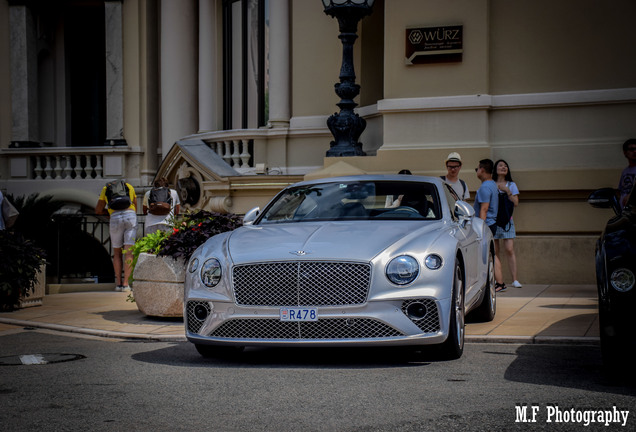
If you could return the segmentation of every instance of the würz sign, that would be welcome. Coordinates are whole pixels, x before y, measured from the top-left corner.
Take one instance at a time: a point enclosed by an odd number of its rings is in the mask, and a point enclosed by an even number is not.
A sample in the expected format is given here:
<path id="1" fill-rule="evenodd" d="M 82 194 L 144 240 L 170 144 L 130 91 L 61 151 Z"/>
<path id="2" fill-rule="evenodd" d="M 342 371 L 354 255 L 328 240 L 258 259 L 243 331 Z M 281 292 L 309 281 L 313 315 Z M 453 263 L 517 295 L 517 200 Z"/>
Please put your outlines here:
<path id="1" fill-rule="evenodd" d="M 405 60 L 406 64 L 417 64 L 441 62 L 454 62 L 462 60 L 463 46 L 463 25 L 456 25 L 454 26 L 431 27 L 419 28 L 406 28 L 406 47 Z"/>

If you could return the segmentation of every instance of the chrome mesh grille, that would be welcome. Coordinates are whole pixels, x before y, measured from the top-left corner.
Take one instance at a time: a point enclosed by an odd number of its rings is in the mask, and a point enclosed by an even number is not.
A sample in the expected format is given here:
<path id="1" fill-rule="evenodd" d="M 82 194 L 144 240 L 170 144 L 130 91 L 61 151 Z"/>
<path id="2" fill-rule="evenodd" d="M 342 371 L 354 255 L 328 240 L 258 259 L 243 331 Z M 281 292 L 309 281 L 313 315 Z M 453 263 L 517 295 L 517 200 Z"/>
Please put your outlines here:
<path id="1" fill-rule="evenodd" d="M 276 319 L 238 319 L 227 321 L 212 332 L 211 337 L 242 339 L 302 339 L 306 340 L 329 339 L 356 339 L 383 338 L 404 336 L 403 333 L 379 321 L 371 319 L 348 318 L 339 318 L 335 319 L 323 319 L 311 322 L 289 322 Z"/>
<path id="2" fill-rule="evenodd" d="M 188 301 L 186 308 L 186 327 L 190 333 L 198 333 L 202 326 L 204 321 L 200 320 L 195 316 L 194 311 L 196 306 L 200 305 L 207 309 L 209 315 L 211 312 L 211 308 L 208 302 L 202 301 Z"/>
<path id="3" fill-rule="evenodd" d="M 416 299 L 404 301 L 401 308 L 404 314 L 408 316 L 406 309 L 411 304 L 417 302 L 424 304 L 426 307 L 427 312 L 423 318 L 419 319 L 409 318 L 415 324 L 425 333 L 435 333 L 439 332 L 440 328 L 439 316 L 437 306 L 434 300 L 430 299 Z"/>
<path id="4" fill-rule="evenodd" d="M 321 262 L 299 261 L 297 262 L 288 262 L 242 265 L 233 267 L 233 278 L 234 290 L 237 304 L 248 306 L 336 306 L 365 304 L 369 287 L 371 270 L 369 264 L 334 262 Z"/>

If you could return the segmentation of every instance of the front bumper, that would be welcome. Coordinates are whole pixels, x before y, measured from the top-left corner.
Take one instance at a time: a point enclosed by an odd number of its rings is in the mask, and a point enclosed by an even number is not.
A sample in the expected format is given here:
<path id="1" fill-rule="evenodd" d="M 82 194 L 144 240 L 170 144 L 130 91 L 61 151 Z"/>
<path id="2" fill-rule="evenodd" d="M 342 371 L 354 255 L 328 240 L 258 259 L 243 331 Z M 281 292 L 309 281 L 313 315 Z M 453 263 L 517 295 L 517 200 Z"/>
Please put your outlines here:
<path id="1" fill-rule="evenodd" d="M 189 341 L 198 344 L 248 346 L 268 345 L 273 346 L 333 346 L 418 345 L 437 344 L 443 342 L 448 334 L 448 319 L 450 308 L 450 299 L 444 301 L 428 298 L 374 301 L 354 306 L 317 307 L 318 321 L 280 321 L 280 307 L 251 306 L 237 306 L 234 302 L 211 301 L 207 299 L 188 299 L 185 306 L 186 335 Z M 409 313 L 414 303 L 420 314 L 416 317 Z M 425 313 L 421 313 L 423 304 Z"/>

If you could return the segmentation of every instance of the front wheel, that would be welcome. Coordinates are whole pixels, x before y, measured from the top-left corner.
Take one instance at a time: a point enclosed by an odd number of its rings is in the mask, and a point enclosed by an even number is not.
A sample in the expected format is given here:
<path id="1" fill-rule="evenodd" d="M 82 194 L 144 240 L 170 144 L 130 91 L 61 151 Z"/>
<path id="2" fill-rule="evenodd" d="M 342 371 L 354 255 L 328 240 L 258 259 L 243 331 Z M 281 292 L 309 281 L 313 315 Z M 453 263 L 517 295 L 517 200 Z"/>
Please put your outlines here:
<path id="1" fill-rule="evenodd" d="M 494 271 L 494 259 L 492 253 L 488 253 L 487 279 L 485 284 L 483 298 L 479 306 L 471 313 L 480 321 L 485 322 L 489 322 L 494 319 L 496 312 L 496 297 Z"/>
<path id="2" fill-rule="evenodd" d="M 457 359 L 461 357 L 463 353 L 464 344 L 465 328 L 464 297 L 464 288 L 463 273 L 459 262 L 455 262 L 452 296 L 449 329 L 449 334 L 446 341 L 440 345 L 442 356 L 448 360 Z"/>

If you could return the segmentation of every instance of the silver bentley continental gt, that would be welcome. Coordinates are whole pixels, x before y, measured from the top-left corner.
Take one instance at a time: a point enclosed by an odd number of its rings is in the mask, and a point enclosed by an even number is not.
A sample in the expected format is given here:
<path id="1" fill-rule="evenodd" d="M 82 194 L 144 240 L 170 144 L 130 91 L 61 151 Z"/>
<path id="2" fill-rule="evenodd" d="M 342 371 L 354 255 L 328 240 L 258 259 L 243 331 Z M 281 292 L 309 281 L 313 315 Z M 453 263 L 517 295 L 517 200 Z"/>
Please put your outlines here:
<path id="1" fill-rule="evenodd" d="M 459 358 L 463 352 L 466 314 L 470 312 L 483 322 L 493 320 L 496 308 L 494 277 L 494 248 L 491 232 L 468 203 L 459 200 L 451 188 L 439 178 L 404 175 L 363 175 L 306 181 L 286 187 L 262 211 L 257 207 L 245 215 L 243 227 L 211 238 L 193 254 L 188 264 L 185 285 L 184 313 L 187 338 L 203 356 L 213 356 L 249 346 L 417 346 L 437 344 L 446 359 Z"/>

